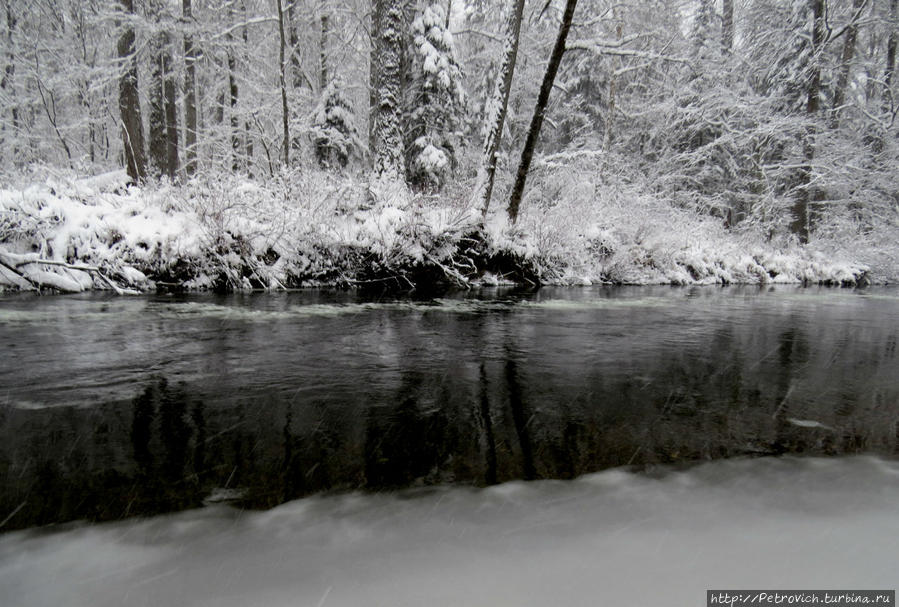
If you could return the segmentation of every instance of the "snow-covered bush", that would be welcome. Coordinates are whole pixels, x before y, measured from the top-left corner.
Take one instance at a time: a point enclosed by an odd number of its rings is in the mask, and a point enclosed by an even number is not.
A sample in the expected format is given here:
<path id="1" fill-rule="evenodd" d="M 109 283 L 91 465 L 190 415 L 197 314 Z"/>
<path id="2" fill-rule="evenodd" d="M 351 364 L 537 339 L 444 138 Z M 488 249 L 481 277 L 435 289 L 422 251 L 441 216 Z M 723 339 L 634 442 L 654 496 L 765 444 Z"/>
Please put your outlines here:
<path id="1" fill-rule="evenodd" d="M 128 187 L 123 172 L 87 179 L 56 173 L 37 185 L 0 189 L 0 284 L 22 288 L 42 285 L 68 291 L 110 287 L 109 281 L 136 288 L 271 289 L 317 285 L 374 286 L 399 289 L 421 288 L 434 284 L 465 286 L 478 282 L 514 281 L 563 284 L 626 283 L 720 284 L 724 283 L 807 282 L 854 283 L 868 271 L 872 281 L 899 280 L 899 216 L 879 218 L 877 229 L 866 229 L 848 213 L 844 219 L 820 226 L 823 237 L 802 248 L 787 236 L 770 239 L 763 229 L 748 223 L 737 230 L 726 229 L 718 219 L 650 193 L 646 183 L 625 174 L 626 158 L 604 158 L 605 171 L 597 171 L 593 155 L 559 155 L 537 167 L 517 224 L 509 226 L 503 209 L 498 209 L 481 225 L 461 202 L 468 191 L 460 188 L 457 201 L 444 195 L 385 200 L 373 208 L 364 208 L 369 192 L 364 180 L 326 170 L 307 169 L 277 174 L 264 182 L 230 174 L 204 176 L 181 186 L 162 183 Z"/>
<path id="2" fill-rule="evenodd" d="M 322 168 L 339 169 L 345 168 L 352 161 L 361 158 L 364 146 L 359 137 L 359 133 L 355 123 L 352 105 L 343 92 L 343 84 L 338 80 L 333 80 L 324 90 L 320 104 L 316 110 L 315 119 L 311 132 L 316 158 Z"/>

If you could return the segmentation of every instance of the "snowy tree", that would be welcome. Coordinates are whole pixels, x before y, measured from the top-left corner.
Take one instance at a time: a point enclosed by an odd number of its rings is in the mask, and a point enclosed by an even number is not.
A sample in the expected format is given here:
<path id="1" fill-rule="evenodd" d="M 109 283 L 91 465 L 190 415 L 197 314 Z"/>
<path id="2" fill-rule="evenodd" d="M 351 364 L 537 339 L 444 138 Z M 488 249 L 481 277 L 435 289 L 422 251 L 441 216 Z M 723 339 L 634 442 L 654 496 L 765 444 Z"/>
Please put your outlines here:
<path id="1" fill-rule="evenodd" d="M 462 75 L 452 35 L 447 28 L 447 15 L 443 5 L 431 4 L 412 22 L 412 32 L 414 36 L 411 85 L 407 92 L 408 122 L 410 127 L 406 134 L 407 144 L 407 173 L 410 184 L 415 188 L 429 190 L 439 189 L 448 179 L 457 161 L 464 97 Z"/>
<path id="2" fill-rule="evenodd" d="M 328 84 L 324 90 L 321 102 L 317 110 L 311 134 L 312 134 L 316 158 L 322 167 L 332 169 L 345 168 L 352 159 L 360 157 L 363 145 L 360 139 L 351 103 L 343 93 L 343 85 L 338 79 Z"/>

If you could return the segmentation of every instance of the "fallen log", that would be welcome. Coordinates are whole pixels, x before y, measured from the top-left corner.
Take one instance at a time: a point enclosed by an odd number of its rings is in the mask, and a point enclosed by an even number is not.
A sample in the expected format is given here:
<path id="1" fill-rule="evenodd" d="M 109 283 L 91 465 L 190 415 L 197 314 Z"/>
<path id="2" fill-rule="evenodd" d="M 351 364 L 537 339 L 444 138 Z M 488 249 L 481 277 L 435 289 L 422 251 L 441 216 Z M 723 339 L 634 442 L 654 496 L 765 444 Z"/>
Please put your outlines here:
<path id="1" fill-rule="evenodd" d="M 67 269 L 86 272 L 96 275 L 115 292 L 119 295 L 134 294 L 140 293 L 131 289 L 124 289 L 118 285 L 104 274 L 99 267 L 79 264 L 72 264 L 63 261 L 44 259 L 33 254 L 29 255 L 21 255 L 0 251 L 0 265 L 28 284 L 34 289 L 39 291 L 41 286 L 45 284 L 64 292 L 80 292 L 82 288 L 72 288 L 63 281 L 43 281 L 35 278 L 18 269 L 30 265 L 43 265 L 61 267 Z"/>

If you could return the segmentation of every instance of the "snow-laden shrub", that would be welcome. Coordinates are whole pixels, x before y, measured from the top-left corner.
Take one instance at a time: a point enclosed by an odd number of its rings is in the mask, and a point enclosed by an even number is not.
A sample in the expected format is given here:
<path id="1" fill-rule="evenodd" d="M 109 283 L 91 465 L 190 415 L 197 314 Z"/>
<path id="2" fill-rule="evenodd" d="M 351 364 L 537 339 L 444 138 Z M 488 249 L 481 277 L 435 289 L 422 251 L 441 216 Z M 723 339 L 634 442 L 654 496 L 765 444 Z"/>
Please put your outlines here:
<path id="1" fill-rule="evenodd" d="M 899 247 L 892 247 L 893 254 L 874 263 L 872 257 L 861 259 L 852 243 L 839 250 L 823 240 L 803 248 L 790 238 L 769 239 L 767 231 L 747 225 L 740 230 L 728 230 L 721 221 L 693 208 L 681 208 L 660 196 L 651 194 L 645 183 L 620 178 L 616 160 L 609 157 L 607 171 L 596 171 L 593 158 L 573 156 L 562 162 L 543 163 L 534 173 L 534 187 L 528 191 L 515 232 L 521 235 L 518 247 L 545 266 L 545 280 L 570 284 L 611 283 L 648 284 L 708 284 L 794 282 L 852 284 L 869 271 L 880 281 L 894 273 L 899 265 Z M 495 232 L 494 238 L 500 241 L 509 230 Z"/>
<path id="2" fill-rule="evenodd" d="M 369 205 L 369 183 L 331 171 L 307 169 L 281 173 L 263 182 L 232 174 L 208 175 L 181 185 L 150 183 L 140 188 L 126 185 L 124 175 L 87 179 L 54 175 L 40 184 L 0 190 L 0 261 L 18 270 L 19 276 L 0 266 L 0 283 L 27 288 L 27 281 L 70 291 L 109 286 L 80 270 L 37 263 L 38 258 L 64 264 L 94 267 L 123 286 L 180 288 L 269 289 L 315 285 L 370 285 L 407 289 L 435 283 L 465 286 L 479 280 L 567 284 L 614 283 L 720 284 L 725 283 L 804 282 L 853 283 L 870 268 L 870 280 L 896 279 L 899 274 L 899 221 L 896 216 L 867 231 L 848 220 L 826 226 L 828 237 L 803 248 L 786 236 L 769 240 L 767 233 L 749 225 L 729 231 L 716 219 L 648 193 L 645 183 L 623 176 L 620 158 L 604 158 L 598 171 L 591 155 L 558 156 L 537 166 L 517 224 L 509 225 L 503 208 L 496 208 L 483 224 L 465 207 L 467 189 L 453 190 L 457 197 L 404 194 Z"/>
<path id="3" fill-rule="evenodd" d="M 322 168 L 339 169 L 346 168 L 351 161 L 360 159 L 365 145 L 360 140 L 352 105 L 343 91 L 343 83 L 335 79 L 323 91 L 321 101 L 316 109 L 314 122 L 311 132 L 316 158 Z"/>

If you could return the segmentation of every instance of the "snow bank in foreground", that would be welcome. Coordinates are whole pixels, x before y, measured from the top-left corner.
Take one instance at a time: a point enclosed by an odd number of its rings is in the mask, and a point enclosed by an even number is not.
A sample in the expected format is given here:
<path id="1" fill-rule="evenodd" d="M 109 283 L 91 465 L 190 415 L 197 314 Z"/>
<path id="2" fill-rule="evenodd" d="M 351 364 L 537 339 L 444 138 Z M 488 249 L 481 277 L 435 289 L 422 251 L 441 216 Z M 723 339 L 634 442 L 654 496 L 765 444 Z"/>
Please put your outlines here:
<path id="1" fill-rule="evenodd" d="M 613 470 L 570 481 L 511 483 L 484 490 L 448 489 L 419 494 L 324 497 L 299 500 L 267 512 L 247 513 L 216 507 L 145 520 L 77 528 L 60 532 L 17 532 L 0 537 L 0 596 L 14 597 L 16 606 L 99 607 L 213 605 L 217 607 L 323 605 L 329 606 L 472 605 L 704 605 L 705 589 L 894 588 L 899 519 L 895 505 L 899 499 L 899 463 L 860 456 L 836 459 L 767 459 L 718 461 L 655 478 Z"/>
<path id="2" fill-rule="evenodd" d="M 44 183 L 0 191 L 0 285 L 22 288 L 38 284 L 68 291 L 107 287 L 110 278 L 122 285 L 150 290 L 154 283 L 187 288 L 266 289 L 331 284 L 375 284 L 403 288 L 428 282 L 443 282 L 463 286 L 478 281 L 489 283 L 512 281 L 566 284 L 617 283 L 640 284 L 705 284 L 795 282 L 854 284 L 861 278 L 881 282 L 899 277 L 895 252 L 861 238 L 855 246 L 849 236 L 803 248 L 785 241 L 773 245 L 760 232 L 725 230 L 718 220 L 680 209 L 634 191 L 594 184 L 582 192 L 575 180 L 560 200 L 528 200 L 518 226 L 508 226 L 501 208 L 480 228 L 462 206 L 450 200 L 422 197 L 371 203 L 361 183 L 325 173 L 307 172 L 282 177 L 260 185 L 230 175 L 177 186 L 127 187 L 124 172 L 83 179 L 50 176 Z M 33 263 L 34 258 L 56 261 L 57 265 Z"/>

